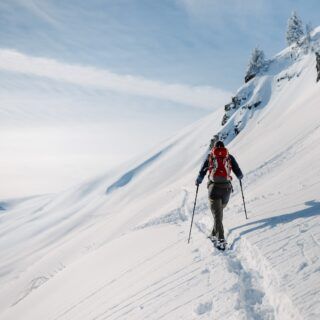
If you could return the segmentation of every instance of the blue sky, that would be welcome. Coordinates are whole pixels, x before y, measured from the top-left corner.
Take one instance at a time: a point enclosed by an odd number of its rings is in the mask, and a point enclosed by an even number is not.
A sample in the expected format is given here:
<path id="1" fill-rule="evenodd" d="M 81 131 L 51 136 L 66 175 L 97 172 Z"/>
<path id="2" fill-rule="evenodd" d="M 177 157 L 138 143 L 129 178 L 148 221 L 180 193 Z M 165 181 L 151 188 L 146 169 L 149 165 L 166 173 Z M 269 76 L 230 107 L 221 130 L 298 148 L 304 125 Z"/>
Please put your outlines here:
<path id="1" fill-rule="evenodd" d="M 214 0 L 96 0 L 87 1 L 71 0 L 67 1 L 51 0 L 2 0 L 0 5 L 1 23 L 0 27 L 1 47 L 12 48 L 27 54 L 54 58 L 64 62 L 98 66 L 120 74 L 136 74 L 148 78 L 197 85 L 210 85 L 229 90 L 236 90 L 242 78 L 250 52 L 255 45 L 259 45 L 270 57 L 285 46 L 284 37 L 286 22 L 292 10 L 297 10 L 304 21 L 317 24 L 319 20 L 320 4 L 317 0 L 282 1 L 250 0 L 243 1 L 235 0 L 222 1 Z"/>
<path id="2" fill-rule="evenodd" d="M 10 192 L 0 190 L 0 197 L 54 191 L 104 171 L 120 162 L 125 161 L 156 144 L 188 124 L 223 106 L 242 83 L 250 52 L 257 44 L 270 57 L 285 47 L 285 31 L 288 18 L 293 10 L 297 11 L 305 23 L 310 22 L 315 26 L 320 25 L 320 1 L 316 0 L 269 0 L 225 0 L 93 0 L 89 1 L 71 0 L 0 0 L 0 97 L 2 101 L 0 108 L 0 147 L 7 154 L 2 160 L 2 175 L 12 182 Z M 31 176 L 38 182 L 32 188 L 28 184 Z M 17 181 L 26 187 L 16 188 Z M 21 161 L 20 155 L 24 154 L 25 162 Z"/>

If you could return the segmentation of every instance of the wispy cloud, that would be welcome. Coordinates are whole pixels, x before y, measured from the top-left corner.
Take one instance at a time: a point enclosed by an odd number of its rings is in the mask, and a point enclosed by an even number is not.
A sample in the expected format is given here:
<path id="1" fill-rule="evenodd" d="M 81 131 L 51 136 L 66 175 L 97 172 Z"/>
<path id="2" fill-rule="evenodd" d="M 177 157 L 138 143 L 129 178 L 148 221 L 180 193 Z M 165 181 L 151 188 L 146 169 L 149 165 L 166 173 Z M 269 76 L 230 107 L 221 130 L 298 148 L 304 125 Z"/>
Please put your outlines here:
<path id="1" fill-rule="evenodd" d="M 193 86 L 181 84 L 169 84 L 158 81 L 146 79 L 142 77 L 130 75 L 122 75 L 111 72 L 107 70 L 88 66 L 74 65 L 62 63 L 52 59 L 42 58 L 29 56 L 12 50 L 0 50 L 0 69 L 9 71 L 38 76 L 83 86 L 87 86 L 109 90 L 122 93 L 150 97 L 167 100 L 200 108 L 211 109 L 221 106 L 230 96 L 229 92 L 210 86 Z"/>
<path id="2" fill-rule="evenodd" d="M 50 4 L 48 1 L 30 0 L 11 0 L 11 3 L 18 6 L 18 8 L 20 7 L 24 8 L 30 12 L 33 15 L 48 23 L 53 25 L 58 26 L 58 22 L 56 18 L 53 16 L 52 12 L 52 8 L 50 8 Z"/>
<path id="3" fill-rule="evenodd" d="M 227 1 L 213 0 L 176 0 L 178 5 L 184 9 L 188 14 L 194 18 L 219 29 L 225 30 L 227 25 L 234 31 L 234 28 L 253 34 L 258 32 L 252 26 L 252 20 L 260 19 L 260 23 L 270 23 L 269 19 L 265 22 L 264 17 L 272 11 L 274 7 L 274 4 L 270 3 L 272 1 L 256 0 L 246 0 L 244 5 L 244 0 L 231 0 Z"/>

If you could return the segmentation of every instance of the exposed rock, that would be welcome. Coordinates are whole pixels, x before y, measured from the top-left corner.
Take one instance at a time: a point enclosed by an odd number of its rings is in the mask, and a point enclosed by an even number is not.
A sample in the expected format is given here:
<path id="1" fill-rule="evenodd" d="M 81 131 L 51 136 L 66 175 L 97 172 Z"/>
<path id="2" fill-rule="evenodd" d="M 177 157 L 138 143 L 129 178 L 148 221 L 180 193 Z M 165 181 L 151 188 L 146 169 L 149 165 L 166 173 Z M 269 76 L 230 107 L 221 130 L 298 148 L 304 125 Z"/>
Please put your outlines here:
<path id="1" fill-rule="evenodd" d="M 210 149 L 212 149 L 215 145 L 215 144 L 219 139 L 219 134 L 215 134 L 211 140 L 210 143 Z"/>
<path id="2" fill-rule="evenodd" d="M 316 52 L 316 62 L 317 76 L 317 81 L 316 79 L 317 83 L 320 79 L 320 52 Z"/>
<path id="3" fill-rule="evenodd" d="M 229 134 L 228 132 L 222 132 L 221 135 L 220 140 L 225 141 L 227 138 Z"/>
<path id="4" fill-rule="evenodd" d="M 224 116 L 223 116 L 221 124 L 222 126 L 228 121 L 229 117 L 229 115 L 228 117 L 225 113 Z"/>
<path id="5" fill-rule="evenodd" d="M 234 97 L 232 97 L 232 102 L 226 105 L 225 104 L 224 110 L 225 108 L 225 113 L 222 120 L 222 125 L 224 125 L 228 120 L 233 112 L 231 111 L 238 109 L 241 103 L 241 99 L 236 96 Z"/>
<path id="6" fill-rule="evenodd" d="M 263 102 L 261 101 L 258 101 L 252 105 L 254 106 L 252 107 L 256 108 Z"/>
<path id="7" fill-rule="evenodd" d="M 249 105 L 244 106 L 244 108 L 246 108 L 250 110 L 253 108 L 254 108 L 258 107 L 261 103 L 261 101 L 258 101 L 254 103 Z"/>
<path id="8" fill-rule="evenodd" d="M 256 74 L 249 74 L 251 75 L 246 75 L 245 78 L 245 83 L 247 83 L 248 82 L 256 76 Z"/>
<path id="9" fill-rule="evenodd" d="M 236 96 L 234 97 L 232 97 L 232 102 L 235 104 L 233 105 L 238 105 L 241 101 L 241 99 L 240 99 Z"/>
<path id="10" fill-rule="evenodd" d="M 231 109 L 232 103 L 228 103 L 230 104 L 225 105 L 224 110 L 226 111 L 230 111 Z"/>
<path id="11" fill-rule="evenodd" d="M 296 72 L 292 74 L 290 74 L 286 73 L 282 76 L 278 78 L 277 77 L 277 82 L 279 82 L 286 79 L 289 81 L 295 77 L 299 77 L 301 72 Z"/>

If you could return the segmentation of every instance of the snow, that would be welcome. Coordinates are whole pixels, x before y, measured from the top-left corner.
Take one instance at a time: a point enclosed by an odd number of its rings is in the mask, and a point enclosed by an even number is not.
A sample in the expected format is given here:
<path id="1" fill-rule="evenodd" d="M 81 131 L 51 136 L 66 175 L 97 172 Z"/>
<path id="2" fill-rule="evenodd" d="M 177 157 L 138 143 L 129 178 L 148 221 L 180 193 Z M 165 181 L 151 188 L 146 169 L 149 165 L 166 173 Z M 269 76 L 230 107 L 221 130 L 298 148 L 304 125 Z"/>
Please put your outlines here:
<path id="1" fill-rule="evenodd" d="M 3 70 L 0 69 L 0 147 L 1 151 L 0 166 L 0 176 L 6 183 L 0 185 L 0 198 L 23 197 L 46 193 L 56 193 L 66 189 L 71 184 L 77 185 L 95 176 L 136 156 L 172 135 L 194 121 L 208 114 L 208 110 L 201 109 L 148 97 L 120 94 L 97 88 L 72 84 L 56 80 Z"/>
<path id="2" fill-rule="evenodd" d="M 47 195 L 12 201 L 1 201 L 0 222 L 0 320 L 19 319 L 175 319 L 318 319 L 320 315 L 319 291 L 320 253 L 320 167 L 320 120 L 319 116 L 320 92 L 316 79 L 315 58 L 313 53 L 299 53 L 292 58 L 287 48 L 273 59 L 267 72 L 253 79 L 239 89 L 238 94 L 247 96 L 246 104 L 262 101 L 257 108 L 236 109 L 224 127 L 220 125 L 224 110 L 220 110 L 186 128 L 175 136 L 141 156 L 113 171 L 56 195 Z M 245 219 L 239 184 L 234 180 L 234 192 L 224 214 L 224 222 L 230 250 L 223 252 L 213 249 L 207 238 L 212 225 L 212 218 L 208 207 L 205 182 L 200 188 L 191 240 L 187 245 L 195 191 L 194 181 L 207 151 L 210 138 L 218 132 L 228 134 L 228 148 L 236 158 L 245 174 L 244 190 L 249 220 Z M 233 126 L 242 120 L 240 134 L 232 134 Z"/>

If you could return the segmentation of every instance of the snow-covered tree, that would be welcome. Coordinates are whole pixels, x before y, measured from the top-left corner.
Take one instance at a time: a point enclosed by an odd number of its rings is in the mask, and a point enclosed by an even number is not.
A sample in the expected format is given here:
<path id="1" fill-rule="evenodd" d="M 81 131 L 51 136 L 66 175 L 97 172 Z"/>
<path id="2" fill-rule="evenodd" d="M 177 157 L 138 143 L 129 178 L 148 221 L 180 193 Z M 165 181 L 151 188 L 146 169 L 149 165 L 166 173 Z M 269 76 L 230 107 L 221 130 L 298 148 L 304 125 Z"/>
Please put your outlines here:
<path id="1" fill-rule="evenodd" d="M 305 27 L 305 35 L 304 44 L 306 48 L 306 52 L 308 52 L 310 49 L 312 52 L 311 39 L 311 33 L 313 29 L 313 28 L 311 24 L 312 23 L 307 23 Z"/>
<path id="2" fill-rule="evenodd" d="M 252 52 L 251 56 L 246 73 L 245 78 L 245 82 L 247 82 L 256 76 L 260 71 L 264 70 L 267 64 L 266 60 L 265 59 L 265 55 L 263 51 L 256 47 Z"/>
<path id="3" fill-rule="evenodd" d="M 286 36 L 287 43 L 289 46 L 293 44 L 297 44 L 300 45 L 300 40 L 304 34 L 302 21 L 299 17 L 295 11 L 294 11 L 291 16 L 288 20 Z"/>

